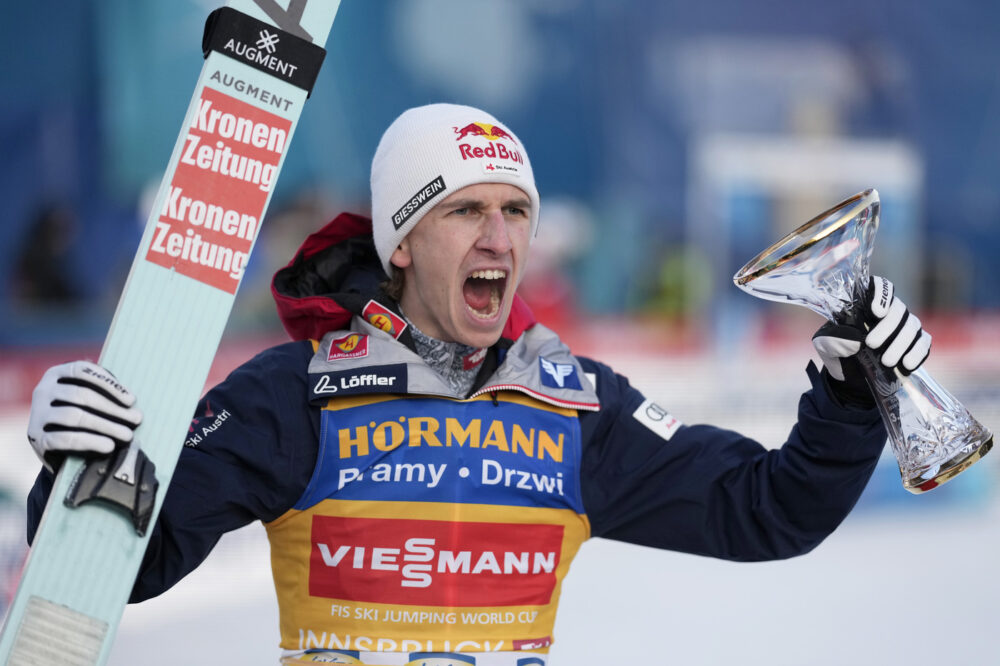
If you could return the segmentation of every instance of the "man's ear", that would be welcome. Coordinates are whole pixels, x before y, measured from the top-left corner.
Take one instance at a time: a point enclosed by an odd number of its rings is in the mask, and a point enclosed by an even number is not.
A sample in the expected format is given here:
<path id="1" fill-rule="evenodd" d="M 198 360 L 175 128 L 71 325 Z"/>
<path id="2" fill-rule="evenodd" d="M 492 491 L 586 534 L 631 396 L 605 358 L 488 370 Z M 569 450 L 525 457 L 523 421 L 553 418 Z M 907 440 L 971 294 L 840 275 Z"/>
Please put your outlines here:
<path id="1" fill-rule="evenodd" d="M 404 269 L 412 263 L 412 256 L 410 252 L 409 237 L 404 237 L 393 253 L 390 258 L 390 263 L 401 269 Z"/>

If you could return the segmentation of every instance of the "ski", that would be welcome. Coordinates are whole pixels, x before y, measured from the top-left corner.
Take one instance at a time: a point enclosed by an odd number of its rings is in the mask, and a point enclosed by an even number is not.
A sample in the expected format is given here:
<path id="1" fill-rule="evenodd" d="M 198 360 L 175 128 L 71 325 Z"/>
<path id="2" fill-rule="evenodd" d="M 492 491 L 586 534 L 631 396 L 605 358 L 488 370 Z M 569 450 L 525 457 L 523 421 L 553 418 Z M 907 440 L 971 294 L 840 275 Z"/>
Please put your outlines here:
<path id="1" fill-rule="evenodd" d="M 201 45 L 206 58 L 98 361 L 138 396 L 145 417 L 131 446 L 106 459 L 88 462 L 70 456 L 61 467 L 0 636 L 0 663 L 13 665 L 58 664 L 88 666 L 106 662 L 157 515 L 216 352 L 303 105 L 309 95 L 325 55 L 324 46 L 340 4 L 338 0 L 233 0 L 208 16 Z"/>

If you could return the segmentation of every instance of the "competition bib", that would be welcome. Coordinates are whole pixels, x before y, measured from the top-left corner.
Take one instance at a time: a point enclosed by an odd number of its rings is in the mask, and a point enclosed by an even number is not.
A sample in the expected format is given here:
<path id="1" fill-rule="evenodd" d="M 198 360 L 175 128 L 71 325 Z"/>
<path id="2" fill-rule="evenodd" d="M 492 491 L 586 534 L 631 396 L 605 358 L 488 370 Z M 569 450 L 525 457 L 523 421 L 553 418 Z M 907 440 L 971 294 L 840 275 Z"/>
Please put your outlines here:
<path id="1" fill-rule="evenodd" d="M 282 648 L 293 650 L 321 649 L 416 653 L 546 651 L 551 639 L 561 583 L 582 541 L 590 534 L 579 491 L 580 435 L 576 411 L 547 405 L 518 394 L 500 394 L 495 402 L 489 397 L 467 401 L 428 398 L 363 396 L 330 401 L 323 414 L 320 451 L 316 471 L 304 495 L 295 508 L 267 526 L 281 617 Z"/>

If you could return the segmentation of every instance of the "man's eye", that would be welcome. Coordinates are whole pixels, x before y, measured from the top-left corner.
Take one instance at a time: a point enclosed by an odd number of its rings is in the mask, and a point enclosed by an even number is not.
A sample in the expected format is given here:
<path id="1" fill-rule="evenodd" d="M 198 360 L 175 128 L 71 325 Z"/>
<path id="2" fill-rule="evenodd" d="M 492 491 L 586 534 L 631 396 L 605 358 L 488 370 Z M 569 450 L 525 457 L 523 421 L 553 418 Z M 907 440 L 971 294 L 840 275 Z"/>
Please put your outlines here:
<path id="1" fill-rule="evenodd" d="M 514 216 L 527 216 L 527 212 L 522 208 L 512 206 L 507 209 L 508 214 Z"/>
<path id="2" fill-rule="evenodd" d="M 457 208 L 452 210 L 452 214 L 457 215 L 463 216 L 467 215 L 470 209 L 467 207 L 463 207 L 461 208 Z"/>

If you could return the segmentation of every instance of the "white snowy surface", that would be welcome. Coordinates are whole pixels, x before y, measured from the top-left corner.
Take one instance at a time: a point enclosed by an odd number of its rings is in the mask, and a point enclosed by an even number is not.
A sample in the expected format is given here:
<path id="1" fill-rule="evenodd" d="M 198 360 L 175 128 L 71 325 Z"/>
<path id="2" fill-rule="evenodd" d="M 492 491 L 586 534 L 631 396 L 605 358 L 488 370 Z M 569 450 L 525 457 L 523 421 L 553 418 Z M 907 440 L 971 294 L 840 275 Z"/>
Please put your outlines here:
<path id="1" fill-rule="evenodd" d="M 992 633 L 1000 608 L 1000 574 L 993 571 L 993 558 L 1000 549 L 1000 495 L 995 490 L 1000 468 L 1000 454 L 993 453 L 974 469 L 938 491 L 912 497 L 901 488 L 891 460 L 884 460 L 872 486 L 877 499 L 862 502 L 841 528 L 813 553 L 788 561 L 754 564 L 736 564 L 594 539 L 584 544 L 564 585 L 551 656 L 553 666 L 592 664 L 777 665 L 900 665 L 921 662 L 976 666 L 1000 663 L 1000 650 Z M 126 609 L 110 659 L 111 666 L 175 666 L 179 664 L 277 664 L 277 615 L 265 533 L 258 524 L 226 536 L 202 566 L 163 596 Z M 781 443 L 792 421 L 798 393 L 805 387 L 804 350 L 793 363 L 752 354 L 733 364 L 703 357 L 665 360 L 620 356 L 611 364 L 685 422 L 707 421 L 740 430 L 773 446 Z M 966 402 L 972 412 L 995 432 L 1000 428 L 1000 372 L 977 359 L 940 353 L 933 364 L 934 376 Z M 27 492 L 38 465 L 24 440 L 25 412 L 0 414 L 1 483 L 15 492 Z"/>

